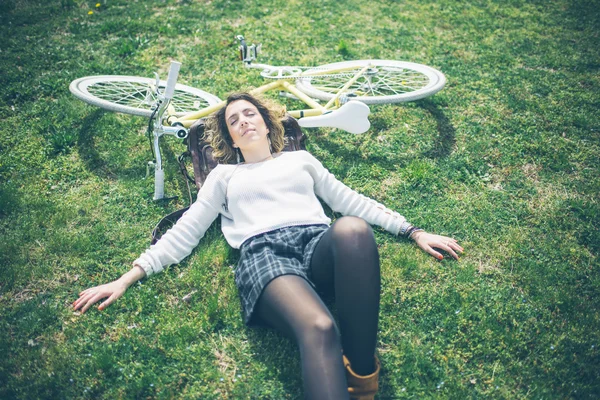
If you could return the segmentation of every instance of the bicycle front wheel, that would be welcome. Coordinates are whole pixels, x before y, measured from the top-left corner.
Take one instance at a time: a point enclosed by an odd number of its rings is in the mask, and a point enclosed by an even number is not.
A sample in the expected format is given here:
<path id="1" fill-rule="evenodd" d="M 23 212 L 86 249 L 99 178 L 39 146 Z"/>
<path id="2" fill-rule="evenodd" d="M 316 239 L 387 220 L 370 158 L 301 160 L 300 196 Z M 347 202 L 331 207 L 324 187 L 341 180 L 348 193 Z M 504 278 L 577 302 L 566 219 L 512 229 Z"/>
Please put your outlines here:
<path id="1" fill-rule="evenodd" d="M 152 113 L 151 107 L 156 101 L 156 79 L 131 76 L 109 76 L 91 76 L 80 78 L 72 82 L 69 88 L 72 94 L 86 103 L 112 111 L 141 116 L 150 117 Z M 207 92 L 185 85 L 177 84 L 171 103 L 174 107 L 176 116 L 180 116 L 190 112 L 196 111 L 220 102 L 219 98 Z M 166 85 L 166 81 L 159 81 L 159 87 L 163 92 Z"/>
<path id="2" fill-rule="evenodd" d="M 314 76 L 301 77 L 296 80 L 297 88 L 311 97 L 327 101 L 334 97 L 345 84 L 362 69 L 366 66 L 370 66 L 357 81 L 343 93 L 351 100 L 356 100 L 369 104 L 380 104 L 413 101 L 433 95 L 442 89 L 446 82 L 445 76 L 439 71 L 425 65 L 408 62 L 389 60 L 355 60 L 328 64 L 307 70 L 304 74 L 313 74 Z"/>

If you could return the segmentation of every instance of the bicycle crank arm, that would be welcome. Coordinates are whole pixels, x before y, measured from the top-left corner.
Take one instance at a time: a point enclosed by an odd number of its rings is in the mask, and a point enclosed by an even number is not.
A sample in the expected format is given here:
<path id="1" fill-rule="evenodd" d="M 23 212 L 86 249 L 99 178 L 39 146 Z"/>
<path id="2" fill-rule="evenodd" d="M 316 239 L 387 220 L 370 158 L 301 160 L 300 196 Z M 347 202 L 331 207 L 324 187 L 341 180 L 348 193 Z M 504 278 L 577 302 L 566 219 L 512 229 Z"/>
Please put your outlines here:
<path id="1" fill-rule="evenodd" d="M 358 101 L 349 101 L 337 110 L 330 111 L 318 116 L 301 118 L 297 121 L 301 127 L 332 127 L 341 129 L 354 134 L 358 134 L 366 132 L 370 127 L 370 121 L 367 119 L 370 112 L 368 105 Z"/>

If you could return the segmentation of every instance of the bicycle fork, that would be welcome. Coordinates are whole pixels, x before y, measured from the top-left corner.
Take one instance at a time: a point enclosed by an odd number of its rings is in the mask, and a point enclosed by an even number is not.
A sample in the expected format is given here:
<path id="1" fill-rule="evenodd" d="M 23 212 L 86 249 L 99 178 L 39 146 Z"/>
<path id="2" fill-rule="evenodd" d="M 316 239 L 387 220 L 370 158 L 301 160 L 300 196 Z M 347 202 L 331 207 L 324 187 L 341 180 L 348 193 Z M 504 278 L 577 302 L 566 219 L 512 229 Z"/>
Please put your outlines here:
<path id="1" fill-rule="evenodd" d="M 163 120 L 163 116 L 168 107 L 173 96 L 178 75 L 181 64 L 174 61 L 171 64 L 164 93 L 157 92 L 157 104 L 156 119 L 154 120 L 153 137 L 153 149 L 156 161 L 148 163 L 148 167 L 154 163 L 155 176 L 154 177 L 155 188 L 153 200 L 160 200 L 164 198 L 164 170 L 162 164 L 162 159 L 159 142 L 162 135 L 171 135 L 181 139 L 187 137 L 188 130 L 180 123 L 177 123 L 173 126 L 165 126 L 162 124 Z"/>
<path id="2" fill-rule="evenodd" d="M 188 131 L 180 124 L 176 126 L 163 126 L 159 118 L 156 119 L 153 131 L 153 147 L 155 158 L 155 160 L 148 163 L 149 166 L 153 165 L 155 174 L 154 178 L 155 182 L 155 190 L 153 200 L 160 200 L 164 198 L 164 170 L 162 164 L 162 159 L 159 142 L 160 138 L 165 135 L 171 135 L 184 140 L 187 136 Z"/>

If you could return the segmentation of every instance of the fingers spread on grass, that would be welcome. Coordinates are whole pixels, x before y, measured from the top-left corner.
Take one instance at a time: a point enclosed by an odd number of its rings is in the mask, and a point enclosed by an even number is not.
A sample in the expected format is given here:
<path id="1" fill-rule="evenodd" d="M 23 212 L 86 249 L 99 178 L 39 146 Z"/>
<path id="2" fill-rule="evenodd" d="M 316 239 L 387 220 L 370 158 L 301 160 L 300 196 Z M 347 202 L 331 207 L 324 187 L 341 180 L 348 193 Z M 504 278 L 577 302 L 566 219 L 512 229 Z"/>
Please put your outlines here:
<path id="1" fill-rule="evenodd" d="M 454 250 L 451 245 L 452 244 L 441 243 L 440 243 L 433 245 L 437 248 L 441 249 L 445 251 L 453 257 L 453 258 L 458 260 L 460 258 L 459 257 Z"/>
<path id="2" fill-rule="evenodd" d="M 88 310 L 91 306 L 104 297 L 104 295 L 102 294 L 94 294 L 89 300 L 84 307 L 83 306 L 82 313 L 83 313 Z"/>
<path id="3" fill-rule="evenodd" d="M 441 254 L 432 247 L 426 244 L 425 244 L 423 248 L 425 251 L 434 257 L 439 260 L 443 259 L 443 258 L 442 254 Z"/>
<path id="4" fill-rule="evenodd" d="M 113 294 L 109 298 L 99 305 L 98 309 L 101 311 L 114 302 L 118 297 Z"/>
<path id="5" fill-rule="evenodd" d="M 88 292 L 87 294 L 84 294 L 80 296 L 80 298 L 75 301 L 73 305 L 74 309 L 77 310 L 83 306 L 88 300 L 91 296 L 94 296 L 92 294 Z"/>

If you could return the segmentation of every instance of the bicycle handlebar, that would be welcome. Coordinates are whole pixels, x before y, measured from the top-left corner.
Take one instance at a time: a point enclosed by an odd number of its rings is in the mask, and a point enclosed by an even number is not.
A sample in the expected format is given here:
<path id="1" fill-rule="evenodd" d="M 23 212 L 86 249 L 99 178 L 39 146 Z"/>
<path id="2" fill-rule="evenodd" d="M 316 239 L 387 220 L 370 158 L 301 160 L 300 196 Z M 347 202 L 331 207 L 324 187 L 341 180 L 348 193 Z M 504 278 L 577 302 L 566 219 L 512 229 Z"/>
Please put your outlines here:
<path id="1" fill-rule="evenodd" d="M 167 82 L 164 95 L 165 99 L 168 100 L 172 99 L 174 92 L 181 64 L 182 63 L 175 61 L 171 61 Z"/>

